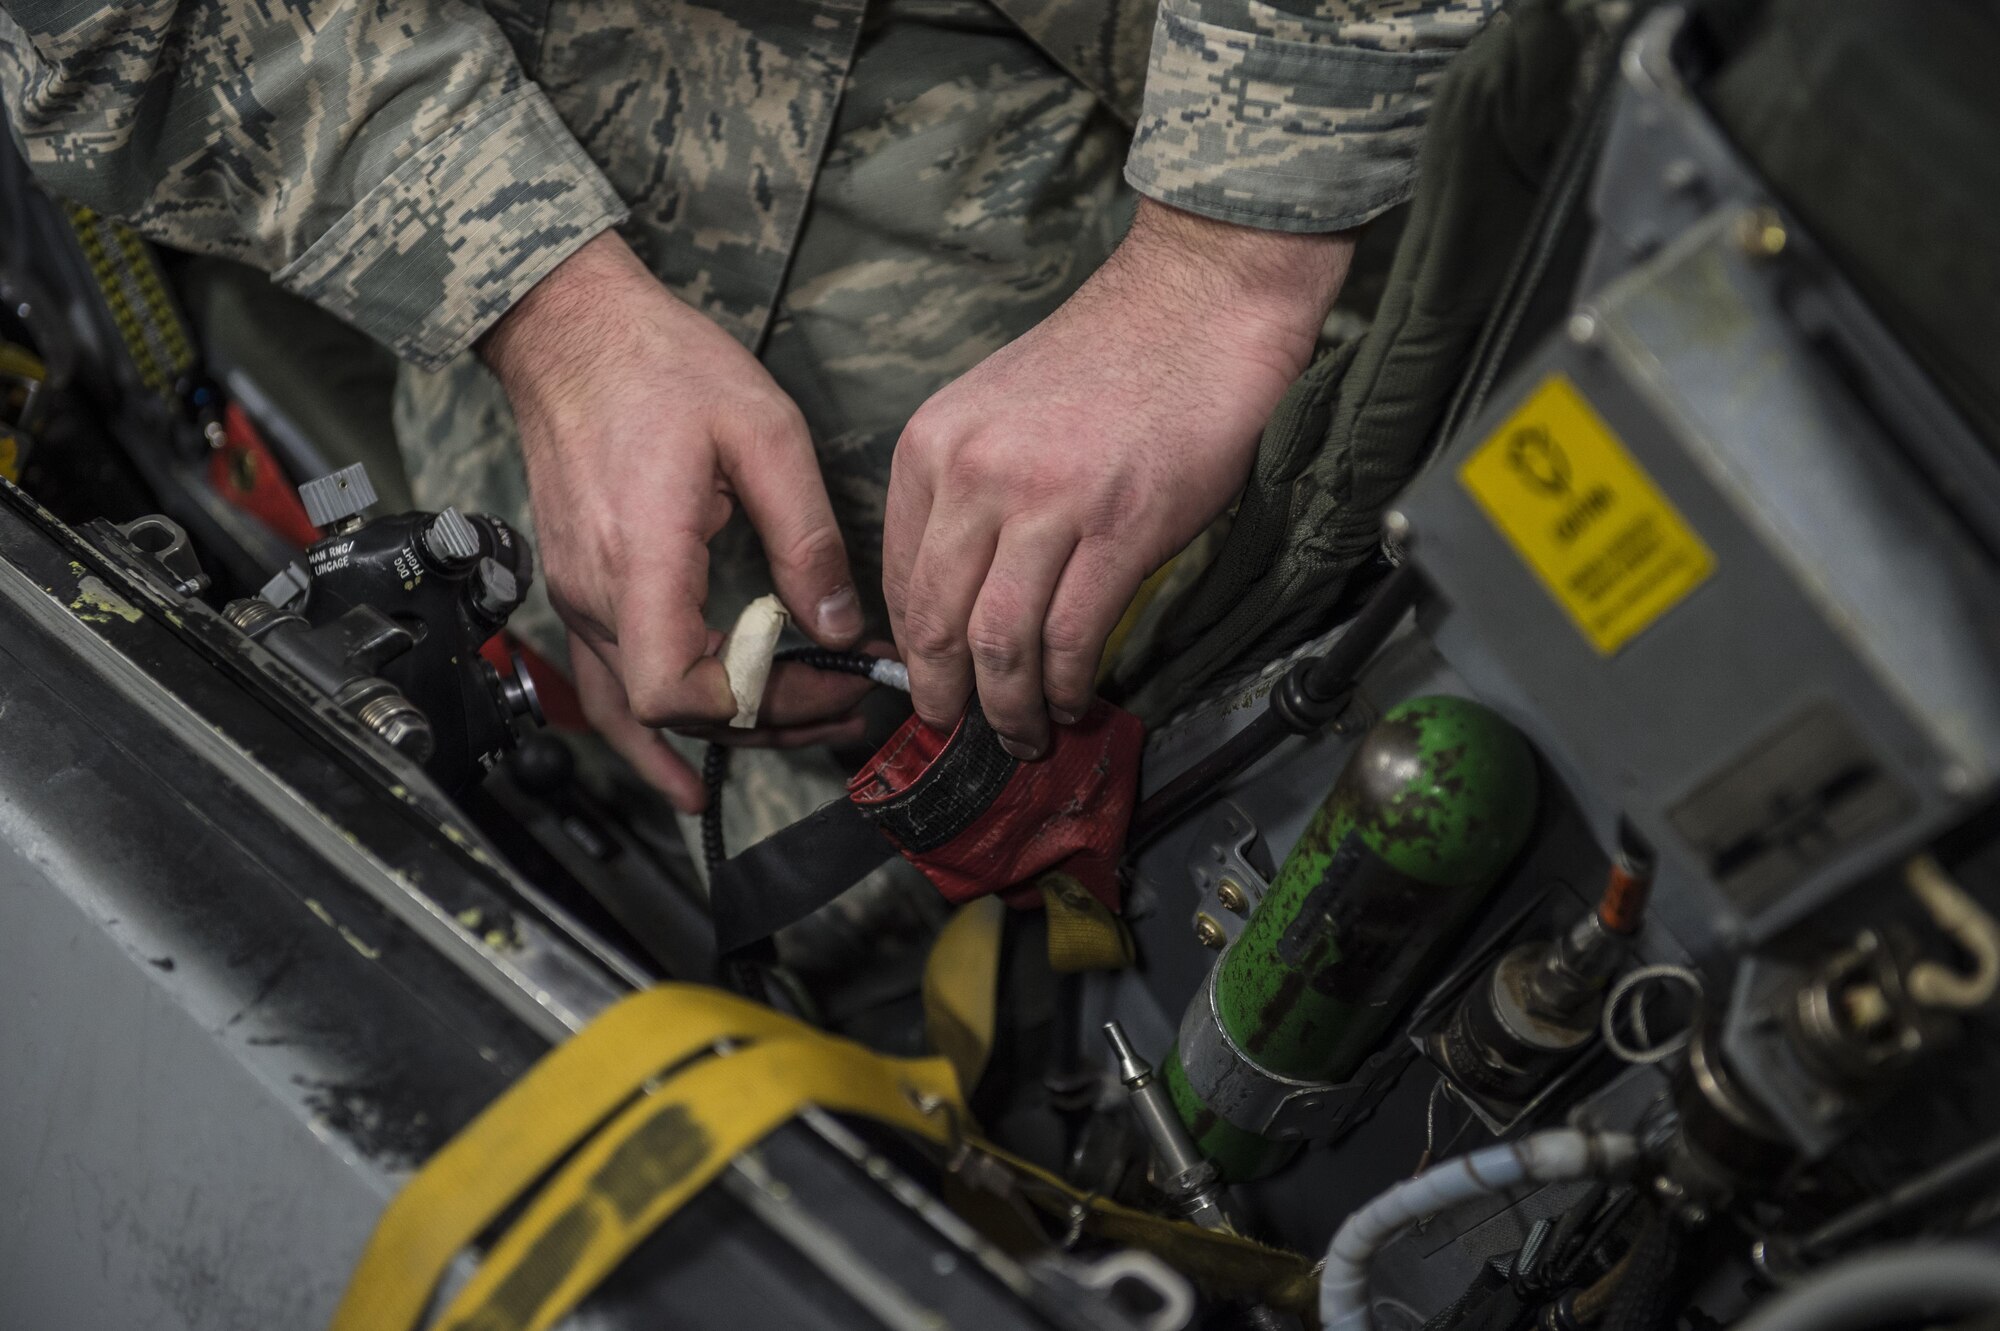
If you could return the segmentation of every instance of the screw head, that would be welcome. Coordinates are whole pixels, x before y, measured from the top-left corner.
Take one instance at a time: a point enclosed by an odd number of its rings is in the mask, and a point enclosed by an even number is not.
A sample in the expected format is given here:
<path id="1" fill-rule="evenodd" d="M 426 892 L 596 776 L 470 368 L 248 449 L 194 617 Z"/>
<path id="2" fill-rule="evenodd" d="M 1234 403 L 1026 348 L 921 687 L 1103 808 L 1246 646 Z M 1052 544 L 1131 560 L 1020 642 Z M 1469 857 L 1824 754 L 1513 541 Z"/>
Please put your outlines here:
<path id="1" fill-rule="evenodd" d="M 1400 510 L 1393 509 L 1384 514 L 1382 521 L 1382 541 L 1384 550 L 1393 563 L 1400 565 L 1412 542 L 1413 526 L 1408 516 Z"/>
<path id="2" fill-rule="evenodd" d="M 1211 916 L 1204 912 L 1197 914 L 1194 923 L 1194 932 L 1196 939 L 1202 946 L 1212 949 L 1222 949 L 1229 939 L 1219 923 Z"/>
<path id="3" fill-rule="evenodd" d="M 1775 209 L 1766 206 L 1748 210 L 1736 220 L 1736 239 L 1739 246 L 1746 254 L 1756 258 L 1773 258 L 1786 248 L 1788 237 L 1783 221 Z"/>
<path id="4" fill-rule="evenodd" d="M 1245 915 L 1249 906 L 1248 896 L 1243 887 L 1234 878 L 1224 877 L 1219 883 L 1216 890 L 1217 902 L 1230 912 L 1239 915 Z"/>

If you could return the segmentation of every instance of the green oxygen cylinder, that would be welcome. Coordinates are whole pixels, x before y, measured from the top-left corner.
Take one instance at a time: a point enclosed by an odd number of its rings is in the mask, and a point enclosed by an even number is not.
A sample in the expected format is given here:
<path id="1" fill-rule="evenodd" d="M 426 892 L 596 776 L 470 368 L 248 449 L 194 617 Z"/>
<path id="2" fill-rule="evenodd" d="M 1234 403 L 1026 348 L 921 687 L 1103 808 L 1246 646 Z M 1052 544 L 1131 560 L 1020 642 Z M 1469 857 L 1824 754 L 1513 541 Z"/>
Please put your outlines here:
<path id="1" fill-rule="evenodd" d="M 1163 1075 L 1175 1106 L 1201 1150 L 1231 1182 L 1259 1177 L 1283 1166 L 1331 1101 L 1324 1090 L 1349 1078 L 1397 1018 L 1440 951 L 1518 853 L 1531 830 L 1538 798 L 1533 751 L 1518 731 L 1487 708 L 1462 698 L 1434 695 L 1400 703 L 1368 731 L 1242 929 L 1189 1007 Z"/>

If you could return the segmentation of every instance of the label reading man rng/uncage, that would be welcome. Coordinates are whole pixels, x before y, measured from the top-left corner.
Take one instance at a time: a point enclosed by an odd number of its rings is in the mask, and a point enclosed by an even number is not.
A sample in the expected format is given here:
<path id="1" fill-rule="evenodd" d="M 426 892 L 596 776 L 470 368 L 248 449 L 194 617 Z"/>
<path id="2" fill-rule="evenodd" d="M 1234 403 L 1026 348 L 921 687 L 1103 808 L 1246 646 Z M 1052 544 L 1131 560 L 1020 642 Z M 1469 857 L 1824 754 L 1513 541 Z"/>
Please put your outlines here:
<path id="1" fill-rule="evenodd" d="M 1551 374 L 1461 467 L 1460 481 L 1601 655 L 1609 656 L 1668 612 L 1709 576 L 1715 564 L 1711 552 L 1566 377 Z"/>

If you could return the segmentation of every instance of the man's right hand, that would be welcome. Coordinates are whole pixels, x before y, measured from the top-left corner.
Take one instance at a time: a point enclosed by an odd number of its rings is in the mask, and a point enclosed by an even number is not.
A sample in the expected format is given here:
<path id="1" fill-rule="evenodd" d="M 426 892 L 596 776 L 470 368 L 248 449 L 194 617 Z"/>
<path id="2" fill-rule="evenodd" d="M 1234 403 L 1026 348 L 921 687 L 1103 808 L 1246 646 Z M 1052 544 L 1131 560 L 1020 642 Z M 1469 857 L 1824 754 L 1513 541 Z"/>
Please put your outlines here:
<path id="1" fill-rule="evenodd" d="M 633 718 L 647 726 L 700 726 L 726 721 L 736 710 L 705 616 L 709 543 L 741 501 L 764 546 L 777 590 L 799 627 L 823 646 L 846 647 L 860 636 L 864 621 L 805 420 L 757 360 L 708 318 L 669 294 L 615 233 L 606 232 L 572 254 L 508 312 L 481 344 L 481 353 L 506 390 L 519 426 L 546 585 L 557 612 L 620 685 Z M 698 784 L 655 777 L 680 808 L 700 808 Z M 786 716 L 794 725 L 809 725 L 832 714 Z"/>

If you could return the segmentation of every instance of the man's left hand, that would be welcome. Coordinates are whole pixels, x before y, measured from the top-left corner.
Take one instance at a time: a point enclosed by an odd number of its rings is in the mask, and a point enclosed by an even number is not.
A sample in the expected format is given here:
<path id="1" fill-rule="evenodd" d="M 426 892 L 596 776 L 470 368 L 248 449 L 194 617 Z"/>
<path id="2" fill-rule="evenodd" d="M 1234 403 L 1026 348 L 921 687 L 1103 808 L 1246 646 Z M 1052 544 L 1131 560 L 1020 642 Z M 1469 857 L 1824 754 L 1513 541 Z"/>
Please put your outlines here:
<path id="1" fill-rule="evenodd" d="M 1352 235 L 1290 235 L 1216 222 L 1142 199 L 1131 231 L 1105 265 L 1047 320 L 932 397 L 911 419 L 894 457 L 884 528 L 884 591 L 918 715 L 935 728 L 950 728 L 974 689 L 1008 752 L 1027 760 L 1047 752 L 1050 720 L 1067 725 L 1088 710 L 1105 641 L 1142 582 L 1219 516 L 1246 482 L 1263 426 L 1284 391 L 1305 367 L 1352 254 Z"/>

